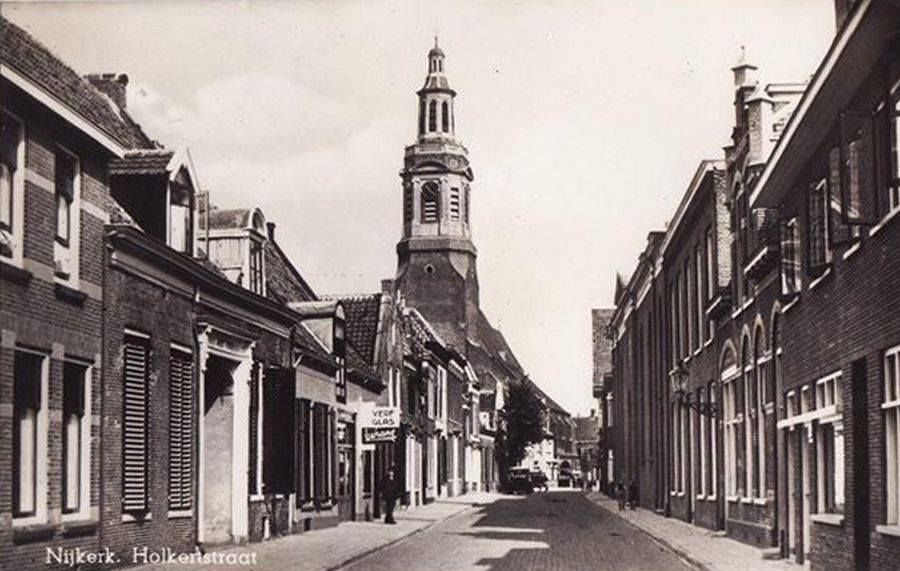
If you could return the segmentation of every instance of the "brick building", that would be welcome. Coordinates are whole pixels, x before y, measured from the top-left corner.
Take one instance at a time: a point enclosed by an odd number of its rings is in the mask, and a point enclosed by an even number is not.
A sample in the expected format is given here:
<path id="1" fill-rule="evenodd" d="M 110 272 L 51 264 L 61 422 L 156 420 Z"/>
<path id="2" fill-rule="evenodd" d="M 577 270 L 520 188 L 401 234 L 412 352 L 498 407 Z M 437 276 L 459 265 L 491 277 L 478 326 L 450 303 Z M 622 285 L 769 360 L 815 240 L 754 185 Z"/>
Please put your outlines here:
<path id="1" fill-rule="evenodd" d="M 103 368 L 104 226 L 109 218 L 108 161 L 133 148 L 149 146 L 150 142 L 124 111 L 118 113 L 105 96 L 18 27 L 0 17 L 0 87 L 3 95 L 0 107 L 0 324 L 0 549 L 0 567 L 22 568 L 45 561 L 47 547 L 98 549 L 103 487 L 100 476 L 104 459 L 102 382 Z M 112 80 L 124 90 L 127 77 Z"/>
<path id="2" fill-rule="evenodd" d="M 598 484 L 601 490 L 605 490 L 608 483 L 614 480 L 614 455 L 611 445 L 613 395 L 612 391 L 613 375 L 612 350 L 612 340 L 609 325 L 615 309 L 591 309 L 592 319 L 592 395 L 596 402 L 596 407 L 599 425 L 599 461 Z M 617 289 L 621 281 L 617 279 Z"/>
<path id="3" fill-rule="evenodd" d="M 894 2 L 835 2 L 839 33 L 809 84 L 761 84 L 745 56 L 735 67 L 735 123 L 723 162 L 703 162 L 665 233 L 652 233 L 631 279 L 618 281 L 613 320 L 612 428 L 609 432 L 617 479 L 639 478 L 639 503 L 803 562 L 809 559 L 814 569 L 894 568 L 898 553 L 896 500 L 900 495 L 895 408 L 898 335 L 895 303 L 898 279 L 890 254 L 900 242 L 892 223 L 899 202 L 897 184 L 899 8 Z"/>

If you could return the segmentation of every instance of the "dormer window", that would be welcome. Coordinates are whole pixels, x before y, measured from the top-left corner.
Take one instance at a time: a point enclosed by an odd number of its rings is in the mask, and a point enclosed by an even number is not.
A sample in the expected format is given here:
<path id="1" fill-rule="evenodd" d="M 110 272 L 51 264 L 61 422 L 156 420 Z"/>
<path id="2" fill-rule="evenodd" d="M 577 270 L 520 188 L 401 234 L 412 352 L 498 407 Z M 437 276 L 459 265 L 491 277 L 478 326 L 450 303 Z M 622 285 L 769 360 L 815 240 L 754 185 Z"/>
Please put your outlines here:
<path id="1" fill-rule="evenodd" d="M 193 254 L 193 190 L 190 184 L 190 180 L 183 168 L 169 185 L 169 246 L 182 253 Z"/>
<path id="2" fill-rule="evenodd" d="M 336 397 L 339 402 L 345 403 L 347 396 L 346 371 L 346 352 L 345 329 L 342 312 L 338 311 L 335 317 L 333 333 L 333 353 L 338 366 L 338 370 L 336 376 Z"/>
<path id="3" fill-rule="evenodd" d="M 250 290 L 261 295 L 264 294 L 263 261 L 263 250 L 262 243 L 251 239 L 249 251 L 249 286 Z"/>

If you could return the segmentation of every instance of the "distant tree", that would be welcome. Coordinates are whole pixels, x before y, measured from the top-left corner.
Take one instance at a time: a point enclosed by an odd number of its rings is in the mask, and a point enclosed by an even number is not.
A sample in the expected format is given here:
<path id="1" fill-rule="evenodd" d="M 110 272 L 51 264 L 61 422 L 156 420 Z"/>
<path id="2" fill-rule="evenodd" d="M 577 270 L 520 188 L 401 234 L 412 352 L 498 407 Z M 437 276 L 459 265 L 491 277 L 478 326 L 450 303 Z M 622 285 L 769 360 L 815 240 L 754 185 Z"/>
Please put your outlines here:
<path id="1" fill-rule="evenodd" d="M 531 444 L 540 442 L 544 437 L 543 428 L 544 414 L 543 405 L 528 380 L 513 381 L 509 384 L 504 406 L 500 413 L 503 422 L 502 449 L 505 467 L 516 466 L 525 456 L 527 447 Z"/>

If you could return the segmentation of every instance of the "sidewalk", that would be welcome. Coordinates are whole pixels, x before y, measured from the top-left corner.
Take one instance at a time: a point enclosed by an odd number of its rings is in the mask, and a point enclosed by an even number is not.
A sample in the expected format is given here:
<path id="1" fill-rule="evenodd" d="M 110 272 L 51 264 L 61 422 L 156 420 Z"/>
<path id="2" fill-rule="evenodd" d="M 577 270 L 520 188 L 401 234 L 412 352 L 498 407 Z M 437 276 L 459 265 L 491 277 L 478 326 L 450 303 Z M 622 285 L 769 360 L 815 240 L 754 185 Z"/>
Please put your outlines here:
<path id="1" fill-rule="evenodd" d="M 227 547 L 214 551 L 218 554 L 237 555 L 244 554 L 245 558 L 255 554 L 255 563 L 242 568 L 277 570 L 319 571 L 337 569 L 381 549 L 398 542 L 437 523 L 461 513 L 473 507 L 494 502 L 500 495 L 476 492 L 457 497 L 438 500 L 431 504 L 413 509 L 395 511 L 396 525 L 387 525 L 380 522 L 345 522 L 330 528 L 292 535 L 263 542 Z M 186 565 L 177 563 L 143 565 L 137 568 L 142 571 L 183 570 Z M 226 568 L 241 569 L 238 565 L 210 564 L 190 564 L 191 569 L 221 569 Z"/>
<path id="2" fill-rule="evenodd" d="M 672 518 L 667 518 L 645 509 L 618 511 L 616 501 L 598 492 L 588 493 L 588 498 L 602 508 L 622 518 L 674 551 L 701 569 L 709 571 L 803 571 L 803 566 L 780 560 L 764 560 L 760 549 L 723 536 L 720 532 L 715 532 Z"/>

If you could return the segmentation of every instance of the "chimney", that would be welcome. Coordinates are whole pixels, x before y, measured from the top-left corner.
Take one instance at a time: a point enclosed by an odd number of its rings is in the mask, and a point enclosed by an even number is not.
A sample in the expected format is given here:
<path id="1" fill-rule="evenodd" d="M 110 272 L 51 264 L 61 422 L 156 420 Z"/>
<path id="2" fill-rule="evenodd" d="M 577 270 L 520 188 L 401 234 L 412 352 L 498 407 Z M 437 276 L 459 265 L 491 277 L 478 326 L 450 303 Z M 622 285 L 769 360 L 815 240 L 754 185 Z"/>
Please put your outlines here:
<path id="1" fill-rule="evenodd" d="M 126 90 L 129 80 L 128 76 L 123 73 L 105 73 L 103 74 L 90 74 L 85 77 L 92 85 L 110 98 L 122 110 L 126 110 Z"/>
<path id="2" fill-rule="evenodd" d="M 394 283 L 392 279 L 382 279 L 381 282 L 381 293 L 390 296 L 394 293 L 393 292 Z"/>
<path id="3" fill-rule="evenodd" d="M 267 225 L 267 229 L 268 239 L 273 242 L 274 242 L 275 238 L 275 232 L 276 224 L 273 222 L 267 222 L 266 225 Z"/>

